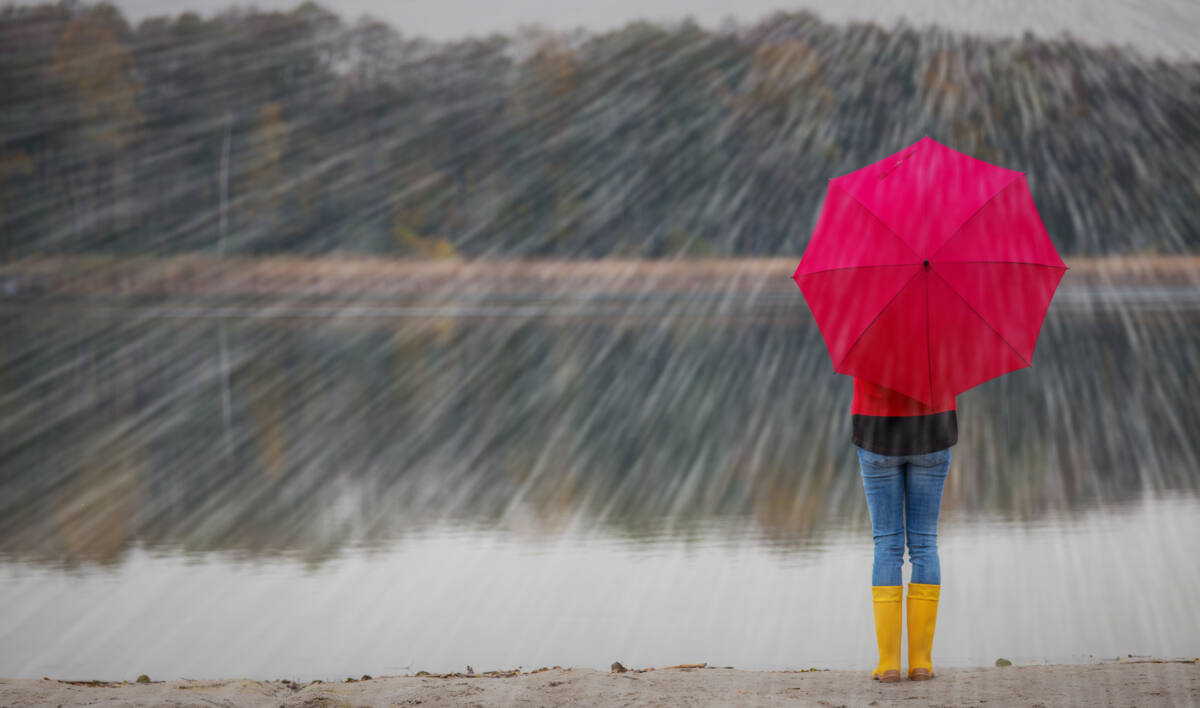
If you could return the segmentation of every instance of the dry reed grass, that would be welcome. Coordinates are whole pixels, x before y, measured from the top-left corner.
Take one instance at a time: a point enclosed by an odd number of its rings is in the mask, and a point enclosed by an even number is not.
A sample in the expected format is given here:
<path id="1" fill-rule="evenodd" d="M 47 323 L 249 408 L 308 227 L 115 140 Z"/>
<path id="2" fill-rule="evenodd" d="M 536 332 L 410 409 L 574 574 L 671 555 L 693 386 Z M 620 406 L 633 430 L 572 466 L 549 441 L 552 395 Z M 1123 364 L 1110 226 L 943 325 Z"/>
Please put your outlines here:
<path id="1" fill-rule="evenodd" d="M 394 297 L 518 295 L 715 293 L 744 292 L 748 293 L 797 292 L 792 277 L 798 258 L 651 260 L 407 260 L 338 256 L 307 258 L 296 257 L 228 258 L 189 255 L 166 258 L 59 257 L 21 260 L 0 265 L 0 296 L 231 297 Z M 1200 288 L 1200 256 L 1129 256 L 1089 259 L 1071 258 L 1060 288 L 1119 286 L 1161 286 Z"/>

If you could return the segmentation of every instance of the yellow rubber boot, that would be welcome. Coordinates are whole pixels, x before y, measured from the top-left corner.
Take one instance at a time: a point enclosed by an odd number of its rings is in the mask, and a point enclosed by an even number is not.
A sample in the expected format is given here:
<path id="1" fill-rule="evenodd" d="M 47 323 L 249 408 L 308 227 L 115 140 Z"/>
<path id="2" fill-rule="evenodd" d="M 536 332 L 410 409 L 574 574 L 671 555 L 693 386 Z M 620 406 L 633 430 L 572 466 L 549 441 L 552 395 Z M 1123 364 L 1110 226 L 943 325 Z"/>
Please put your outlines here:
<path id="1" fill-rule="evenodd" d="M 895 682 L 901 680 L 902 591 L 902 586 L 872 586 L 875 625 L 879 655 L 879 664 L 872 674 L 872 678 L 884 682 Z"/>
<path id="2" fill-rule="evenodd" d="M 940 584 L 931 584 L 909 583 L 907 598 L 908 672 L 909 680 L 926 680 L 934 677 L 931 655 L 940 591 Z"/>

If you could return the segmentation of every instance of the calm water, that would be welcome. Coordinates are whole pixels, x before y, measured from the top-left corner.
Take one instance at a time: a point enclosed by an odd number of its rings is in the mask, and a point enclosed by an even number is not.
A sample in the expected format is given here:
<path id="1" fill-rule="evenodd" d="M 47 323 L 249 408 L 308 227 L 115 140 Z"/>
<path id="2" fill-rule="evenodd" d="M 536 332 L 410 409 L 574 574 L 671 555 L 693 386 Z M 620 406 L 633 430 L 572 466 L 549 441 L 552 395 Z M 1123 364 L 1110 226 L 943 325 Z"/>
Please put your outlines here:
<path id="1" fill-rule="evenodd" d="M 447 309 L 384 307 L 236 309 L 6 306 L 0 323 L 0 676 L 75 678 L 312 678 L 544 666 L 646 666 L 698 661 L 749 669 L 872 668 L 876 659 L 870 600 L 871 542 L 868 512 L 849 435 L 850 379 L 834 373 L 811 317 L 799 298 L 787 302 L 714 300 L 472 306 Z M 1200 560 L 1200 465 L 1191 435 L 1200 428 L 1200 311 L 1194 306 L 1145 305 L 1134 295 L 1100 299 L 1062 292 L 1051 308 L 1031 367 L 959 395 L 959 428 L 940 526 L 943 593 L 934 656 L 939 665 L 1095 661 L 1129 655 L 1200 656 Z"/>

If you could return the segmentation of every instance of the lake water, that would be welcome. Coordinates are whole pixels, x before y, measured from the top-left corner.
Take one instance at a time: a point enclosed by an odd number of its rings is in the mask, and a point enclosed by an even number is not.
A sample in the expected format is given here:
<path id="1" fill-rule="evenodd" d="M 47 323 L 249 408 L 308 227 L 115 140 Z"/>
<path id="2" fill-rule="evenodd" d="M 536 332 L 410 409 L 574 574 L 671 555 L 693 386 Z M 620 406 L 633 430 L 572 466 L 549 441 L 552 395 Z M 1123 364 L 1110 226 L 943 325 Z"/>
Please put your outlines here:
<path id="1" fill-rule="evenodd" d="M 849 431 L 850 378 L 836 374 L 805 305 L 794 298 L 475 304 L 460 307 L 302 306 L 239 308 L 111 305 L 5 306 L 0 319 L 0 676 L 67 679 L 276 678 L 340 680 L 349 676 L 564 666 L 653 666 L 699 662 L 748 669 L 872 669 L 876 659 L 870 593 L 872 547 L 868 513 Z M 1134 295 L 1099 298 L 1062 292 L 1047 317 L 1032 364 L 958 396 L 959 430 L 939 523 L 943 586 L 933 661 L 944 666 L 1096 661 L 1133 655 L 1200 657 L 1200 553 L 1200 467 L 1194 433 L 1200 429 L 1200 314 L 1194 293 L 1148 306 Z"/>

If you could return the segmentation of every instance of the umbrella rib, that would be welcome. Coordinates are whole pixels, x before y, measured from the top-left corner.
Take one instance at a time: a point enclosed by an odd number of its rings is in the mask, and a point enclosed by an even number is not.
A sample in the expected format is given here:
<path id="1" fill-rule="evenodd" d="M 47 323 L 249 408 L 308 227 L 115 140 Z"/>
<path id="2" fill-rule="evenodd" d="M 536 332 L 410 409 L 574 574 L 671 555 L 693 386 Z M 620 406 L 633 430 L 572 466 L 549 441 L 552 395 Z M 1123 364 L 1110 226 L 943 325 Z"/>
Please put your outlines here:
<path id="1" fill-rule="evenodd" d="M 882 225 L 891 233 L 920 261 L 922 258 L 909 243 L 898 234 L 886 223 L 881 219 L 869 208 L 848 191 L 839 185 L 835 186 L 861 206 L 862 209 Z M 832 181 L 831 186 L 835 185 Z"/>
<path id="2" fill-rule="evenodd" d="M 841 270 L 866 268 L 875 267 L 894 267 L 903 266 L 912 267 L 920 264 L 908 263 L 896 263 L 892 264 L 881 264 L 859 265 L 847 266 L 830 268 L 814 271 L 809 271 L 797 274 L 800 276 L 810 275 Z"/>
<path id="3" fill-rule="evenodd" d="M 928 275 L 925 279 L 926 311 L 926 356 L 928 367 L 930 394 L 930 406 L 936 408 L 936 402 L 933 392 L 932 361 L 932 356 L 930 348 L 930 334 L 929 293 L 929 282 Z"/>
<path id="4" fill-rule="evenodd" d="M 932 261 L 937 254 L 964 229 L 966 225 L 972 221 L 984 208 L 1000 194 L 1016 183 L 1019 178 L 1024 176 L 1024 173 L 1018 173 L 1018 177 L 1015 177 L 998 190 L 986 200 L 968 217 L 960 225 L 951 236 L 946 239 L 942 243 L 928 259 Z"/>
<path id="5" fill-rule="evenodd" d="M 963 261 L 938 261 L 939 264 L 957 264 L 961 263 L 976 264 L 982 263 L 993 264 L 1013 264 L 1039 266 L 1060 269 L 1069 269 L 1069 266 L 1043 263 L 1016 261 L 994 260 L 967 260 Z"/>
<path id="6" fill-rule="evenodd" d="M 969 301 L 965 298 L 944 278 L 938 275 L 939 279 L 941 279 L 951 291 L 955 293 L 988 327 L 992 329 L 1003 342 L 1010 347 L 1025 364 L 1027 366 L 1032 366 L 1014 346 L 980 313 L 971 305 Z"/>
<path id="7" fill-rule="evenodd" d="M 835 367 L 836 372 L 862 338 L 869 329 L 888 308 L 899 294 L 920 274 L 921 270 L 917 270 L 909 280 L 905 282 L 879 311 L 862 331 L 851 346 L 846 351 L 842 359 Z"/>

